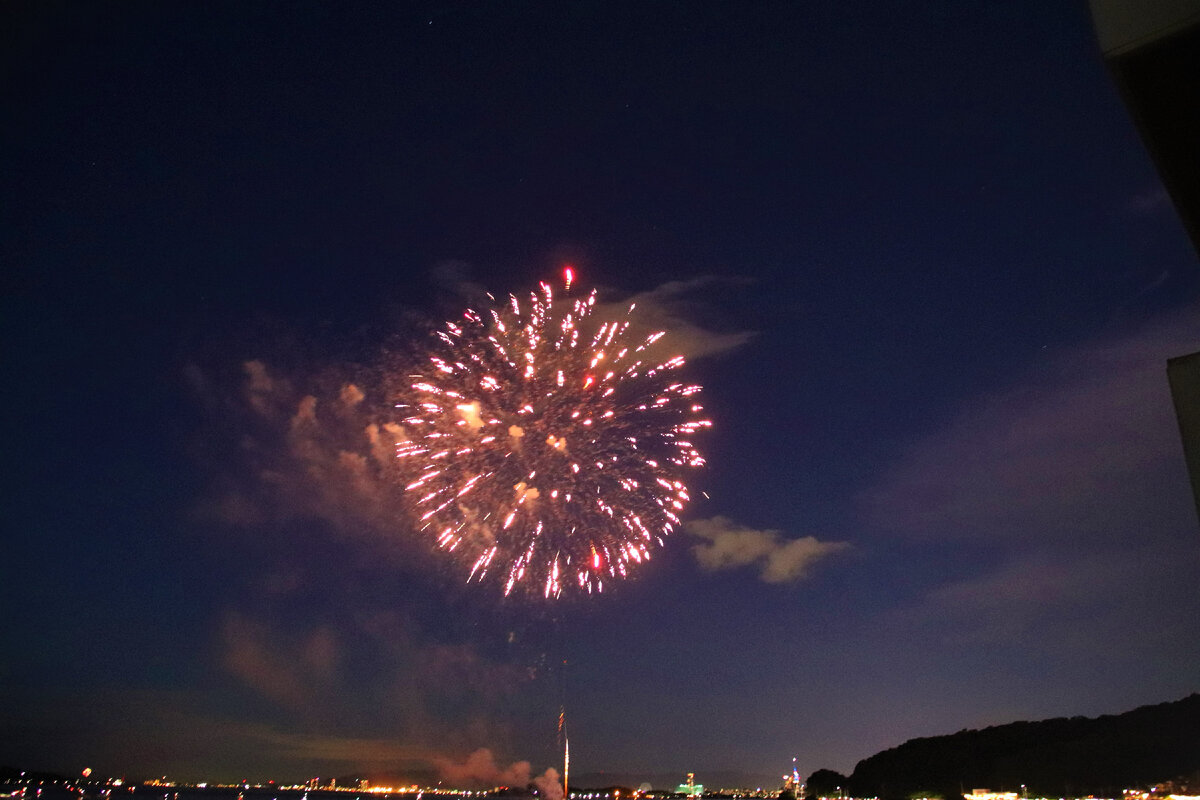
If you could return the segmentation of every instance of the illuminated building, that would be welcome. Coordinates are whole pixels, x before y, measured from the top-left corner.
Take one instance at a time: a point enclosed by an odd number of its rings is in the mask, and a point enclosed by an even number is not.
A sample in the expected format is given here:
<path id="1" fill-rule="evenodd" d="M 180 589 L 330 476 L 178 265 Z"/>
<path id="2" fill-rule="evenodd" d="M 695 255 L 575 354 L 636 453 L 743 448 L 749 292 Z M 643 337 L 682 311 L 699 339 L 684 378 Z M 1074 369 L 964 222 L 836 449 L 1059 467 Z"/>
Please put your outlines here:
<path id="1" fill-rule="evenodd" d="M 696 784 L 694 778 L 694 773 L 688 772 L 686 783 L 681 784 L 676 788 L 676 793 L 683 794 L 693 797 L 698 797 L 703 793 L 704 789 L 703 784 Z"/>

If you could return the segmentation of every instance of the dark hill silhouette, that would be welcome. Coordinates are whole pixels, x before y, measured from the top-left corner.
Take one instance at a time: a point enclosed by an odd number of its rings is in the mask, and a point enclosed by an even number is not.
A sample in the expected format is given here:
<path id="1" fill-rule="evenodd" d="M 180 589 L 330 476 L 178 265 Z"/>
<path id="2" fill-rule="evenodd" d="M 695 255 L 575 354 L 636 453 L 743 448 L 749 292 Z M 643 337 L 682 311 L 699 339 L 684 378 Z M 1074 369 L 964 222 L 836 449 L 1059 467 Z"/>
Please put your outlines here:
<path id="1" fill-rule="evenodd" d="M 1200 694 L 1193 694 L 1179 701 L 1141 707 L 1125 713 L 1094 718 L 1076 717 L 1014 723 L 934 737 L 914 739 L 860 761 L 845 783 L 850 793 L 858 797 L 904 798 L 919 793 L 955 798 L 983 786 L 994 791 L 1019 791 L 1023 784 L 1033 797 L 1075 797 L 1093 794 L 1105 797 L 1120 797 L 1122 788 L 1151 785 L 1193 774 L 1200 770 Z"/>

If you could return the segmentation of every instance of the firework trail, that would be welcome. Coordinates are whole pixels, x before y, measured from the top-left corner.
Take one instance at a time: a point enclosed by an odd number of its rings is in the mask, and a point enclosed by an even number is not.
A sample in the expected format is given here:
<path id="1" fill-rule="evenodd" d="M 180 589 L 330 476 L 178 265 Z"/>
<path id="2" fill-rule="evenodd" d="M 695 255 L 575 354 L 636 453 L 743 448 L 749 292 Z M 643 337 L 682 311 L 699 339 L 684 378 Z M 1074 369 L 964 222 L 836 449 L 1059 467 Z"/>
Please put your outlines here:
<path id="1" fill-rule="evenodd" d="M 506 595 L 519 588 L 557 599 L 566 591 L 602 592 L 605 580 L 622 578 L 647 559 L 677 525 L 689 496 L 682 474 L 705 463 L 692 441 L 693 433 L 710 426 L 696 400 L 701 387 L 677 381 L 674 373 L 685 362 L 681 355 L 656 364 L 648 350 L 664 333 L 628 343 L 632 305 L 623 320 L 594 321 L 595 289 L 584 298 L 556 302 L 552 288 L 544 282 L 523 301 L 513 295 L 481 313 L 471 310 L 439 332 L 425 370 L 415 376 L 397 406 L 405 440 L 396 447 L 405 478 L 405 493 L 420 528 L 463 564 L 469 580 L 497 580 Z M 568 269 L 564 276 L 567 290 L 575 276 Z"/>

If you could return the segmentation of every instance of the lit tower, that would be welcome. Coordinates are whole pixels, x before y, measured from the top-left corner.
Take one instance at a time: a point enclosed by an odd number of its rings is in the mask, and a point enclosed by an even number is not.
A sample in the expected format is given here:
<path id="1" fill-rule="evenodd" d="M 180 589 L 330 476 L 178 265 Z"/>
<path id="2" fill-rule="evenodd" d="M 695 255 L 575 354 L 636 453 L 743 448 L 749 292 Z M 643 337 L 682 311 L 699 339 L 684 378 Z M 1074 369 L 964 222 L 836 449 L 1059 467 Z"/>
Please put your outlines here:
<path id="1" fill-rule="evenodd" d="M 560 707 L 560 713 L 558 721 L 558 737 L 563 749 L 563 770 L 562 774 L 563 786 L 563 794 L 564 800 L 569 797 L 569 739 L 566 732 L 565 715 L 565 704 Z M 564 666 L 567 661 L 563 660 Z"/>
<path id="2" fill-rule="evenodd" d="M 784 790 L 791 790 L 792 794 L 799 800 L 803 799 L 805 792 L 805 787 L 798 770 L 798 761 L 796 757 L 792 758 L 792 769 L 790 775 L 784 775 Z"/>

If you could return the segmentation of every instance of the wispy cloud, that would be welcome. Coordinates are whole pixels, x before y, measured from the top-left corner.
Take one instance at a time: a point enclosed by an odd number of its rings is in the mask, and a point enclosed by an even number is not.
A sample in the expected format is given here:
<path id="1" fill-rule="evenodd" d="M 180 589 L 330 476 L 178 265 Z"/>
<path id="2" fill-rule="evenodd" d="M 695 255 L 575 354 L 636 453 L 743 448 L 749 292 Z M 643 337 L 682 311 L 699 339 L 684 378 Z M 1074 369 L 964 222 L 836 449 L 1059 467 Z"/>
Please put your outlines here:
<path id="1" fill-rule="evenodd" d="M 67 693 L 54 704 L 39 703 L 23 712 L 27 727 L 21 736 L 10 738 L 15 731 L 0 724 L 0 739 L 9 755 L 23 760 L 40 752 L 88 754 L 88 762 L 100 774 L 120 775 L 130 770 L 194 780 L 234 780 L 250 777 L 260 779 L 305 775 L 317 769 L 342 774 L 359 771 L 395 774 L 412 771 L 433 774 L 440 751 L 409 736 L 375 735 L 344 736 L 333 730 L 309 729 L 263 721 L 262 714 L 247 710 L 234 698 L 212 691 L 119 690 L 90 690 L 86 695 Z"/>
<path id="2" fill-rule="evenodd" d="M 219 634 L 218 659 L 225 672 L 240 684 L 300 721 L 322 723 L 359 717 L 364 724 L 383 721 L 378 716 L 386 708 L 389 727 L 428 733 L 432 742 L 445 724 L 437 720 L 439 710 L 452 708 L 484 714 L 507 702 L 533 678 L 526 668 L 517 663 L 488 659 L 474 645 L 440 642 L 431 634 L 421 631 L 404 609 L 376 609 L 359 602 L 351 613 L 334 617 L 336 624 L 308 621 L 299 615 L 248 608 L 226 610 Z M 358 702 L 365 692 L 380 706 Z M 255 605 L 249 599 L 242 606 Z"/>
<path id="3" fill-rule="evenodd" d="M 403 765 L 436 762 L 436 756 L 431 756 L 428 750 L 396 739 L 306 734 L 280 731 L 266 725 L 242 725 L 237 727 L 246 739 L 256 742 L 260 748 L 269 750 L 274 758 L 290 760 L 300 764 L 316 763 L 326 766 L 337 766 L 354 770 L 394 770 Z"/>
<path id="4" fill-rule="evenodd" d="M 392 535 L 403 514 L 401 495 L 395 489 L 393 448 L 403 437 L 397 425 L 376 418 L 365 389 L 353 381 L 315 374 L 301 379 L 256 359 L 243 363 L 241 384 L 220 394 L 214 383 L 193 366 L 189 378 L 194 385 L 205 387 L 205 401 L 214 417 L 211 439 L 228 439 L 224 450 L 213 449 L 214 488 L 195 510 L 198 518 L 237 528 L 253 528 L 260 533 L 287 520 L 318 519 L 345 536 L 371 540 L 387 537 L 387 553 L 404 552 L 407 538 Z M 308 391 L 297 388 L 304 382 Z"/>
<path id="5" fill-rule="evenodd" d="M 1135 195 L 1126 202 L 1126 209 L 1135 216 L 1146 216 L 1155 214 L 1171 207 L 1171 198 L 1163 185 L 1156 185 L 1144 191 Z"/>
<path id="6" fill-rule="evenodd" d="M 959 417 L 942 430 L 914 443 L 889 473 L 861 498 L 871 523 L 914 537 L 1093 541 L 1127 536 L 1136 529 L 1143 536 L 1176 529 L 1186 521 L 1186 474 L 1165 373 L 1166 358 L 1200 348 L 1200 323 L 1190 314 L 1127 335 L 1063 350 L 1019 384 L 970 404 Z"/>
<path id="7" fill-rule="evenodd" d="M 339 659 L 339 646 L 335 632 L 327 627 L 319 626 L 283 643 L 269 627 L 231 609 L 226 613 L 221 632 L 224 653 L 223 664 L 229 672 L 258 693 L 291 710 L 301 710 L 328 690 L 336 678 Z"/>
<path id="8" fill-rule="evenodd" d="M 709 571 L 714 571 L 751 566 L 757 567 L 762 581 L 775 584 L 792 582 L 804 579 L 815 562 L 851 547 L 847 542 L 822 542 L 811 536 L 788 540 L 778 530 L 758 530 L 741 525 L 724 516 L 716 516 L 711 518 L 694 520 L 685 523 L 683 531 L 703 541 L 692 546 L 693 555 L 700 566 Z"/>
<path id="9" fill-rule="evenodd" d="M 1200 599 L 1188 588 L 1200 558 L 1195 547 L 1196 521 L 1165 372 L 1166 358 L 1200 348 L 1200 323 L 1191 314 L 1172 317 L 1137 330 L 1063 349 L 1011 387 L 970 403 L 953 422 L 913 444 L 862 500 L 866 523 L 921 546 L 970 547 L 979 560 L 964 557 L 954 578 L 934 582 L 910 607 L 889 615 L 889 623 L 931 628 L 961 642 L 1043 644 L 1094 636 L 1085 652 L 1103 651 L 1106 637 L 1123 640 L 1130 648 L 1180 647 L 1157 634 L 1167 630 L 1178 636 L 1200 610 Z"/>
<path id="10" fill-rule="evenodd" d="M 640 338 L 659 330 L 667 334 L 658 352 L 694 359 L 724 354 L 741 348 L 755 338 L 756 332 L 712 325 L 711 312 L 716 304 L 710 302 L 717 292 L 736 291 L 736 287 L 747 284 L 748 279 L 730 276 L 702 275 L 683 280 L 669 281 L 647 290 L 631 294 L 600 286 L 594 316 L 596 320 L 629 319 L 631 338 Z M 511 291 L 519 297 L 535 287 L 511 286 L 487 288 L 472 279 L 470 265 L 452 260 L 439 265 L 434 271 L 434 279 L 456 302 L 474 306 L 487 304 L 488 293 L 499 298 Z M 586 287 L 578 283 L 574 288 L 577 293 Z M 626 316 L 630 306 L 634 306 L 634 314 Z"/>
<path id="11" fill-rule="evenodd" d="M 623 317 L 630 306 L 635 306 L 634 315 L 630 318 L 637 333 L 647 334 L 654 331 L 665 331 L 664 347 L 689 359 L 695 359 L 727 353 L 741 348 L 754 338 L 756 332 L 744 330 L 719 330 L 701 322 L 707 302 L 714 290 L 733 287 L 742 282 L 738 279 L 713 276 L 702 276 L 684 281 L 670 281 L 650 290 L 622 298 L 609 298 L 601 305 L 596 314 L 606 318 Z"/>

